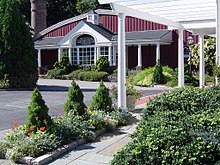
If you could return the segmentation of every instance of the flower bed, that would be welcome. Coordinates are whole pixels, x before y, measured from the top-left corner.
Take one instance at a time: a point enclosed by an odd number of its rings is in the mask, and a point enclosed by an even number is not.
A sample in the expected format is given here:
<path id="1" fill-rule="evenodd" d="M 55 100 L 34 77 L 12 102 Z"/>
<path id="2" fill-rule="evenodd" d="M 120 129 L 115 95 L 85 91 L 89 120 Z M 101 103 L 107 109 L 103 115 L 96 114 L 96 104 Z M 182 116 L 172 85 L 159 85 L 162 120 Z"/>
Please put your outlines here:
<path id="1" fill-rule="evenodd" d="M 81 108 L 84 108 L 83 102 L 83 95 L 80 94 L 80 90 L 74 81 L 69 89 L 68 99 L 65 105 L 64 115 L 52 119 L 48 114 L 48 109 L 45 104 L 39 91 L 35 89 L 32 95 L 32 100 L 28 108 L 28 120 L 26 124 L 15 128 L 9 133 L 8 133 L 3 141 L 0 141 L 0 156 L 15 161 L 15 162 L 26 156 L 33 157 L 37 157 L 46 153 L 51 152 L 67 144 L 80 139 L 83 139 L 87 141 L 93 141 L 95 138 L 95 132 L 98 130 L 104 130 L 102 129 L 110 130 L 114 129 L 117 125 L 124 125 L 128 122 L 132 115 L 126 110 L 121 109 L 111 108 L 111 111 L 105 111 L 106 106 L 99 109 L 92 108 L 86 107 L 82 112 Z M 97 103 L 98 105 L 98 100 L 94 101 L 93 104 L 95 108 Z M 77 96 L 78 100 L 73 100 Z M 104 98 L 107 96 L 103 96 L 103 100 Z"/>

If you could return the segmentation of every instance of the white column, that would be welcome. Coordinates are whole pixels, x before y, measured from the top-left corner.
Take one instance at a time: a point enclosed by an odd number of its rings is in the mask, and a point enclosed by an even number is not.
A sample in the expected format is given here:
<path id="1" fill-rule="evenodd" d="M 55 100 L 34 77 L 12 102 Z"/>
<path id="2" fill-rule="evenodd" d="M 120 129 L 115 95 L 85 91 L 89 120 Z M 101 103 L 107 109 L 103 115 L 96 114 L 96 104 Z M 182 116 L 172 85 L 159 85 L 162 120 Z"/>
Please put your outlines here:
<path id="1" fill-rule="evenodd" d="M 100 47 L 97 47 L 97 55 L 96 60 L 98 60 L 100 55 Z"/>
<path id="2" fill-rule="evenodd" d="M 77 65 L 81 64 L 80 63 L 79 54 L 79 48 L 77 48 Z"/>
<path id="3" fill-rule="evenodd" d="M 118 15 L 118 107 L 122 108 L 126 108 L 126 88 L 125 84 L 126 78 L 126 61 L 125 56 L 126 58 L 125 45 L 125 18 L 124 14 L 120 13 Z"/>
<path id="4" fill-rule="evenodd" d="M 216 65 L 219 66 L 220 64 L 220 60 L 219 62 L 220 58 L 220 5 L 219 0 L 216 0 L 216 7 L 217 5 L 216 10 Z M 218 79 L 216 76 L 216 85 L 218 85 Z"/>
<path id="5" fill-rule="evenodd" d="M 184 56 L 183 41 L 183 29 L 178 29 L 179 33 L 178 44 L 178 86 L 179 88 L 184 87 Z"/>
<path id="6" fill-rule="evenodd" d="M 157 64 L 158 60 L 160 60 L 160 44 L 159 41 L 156 45 L 156 62 Z"/>
<path id="7" fill-rule="evenodd" d="M 199 84 L 200 88 L 204 86 L 205 84 L 204 85 L 205 75 L 205 70 L 204 55 L 204 34 L 200 34 L 199 36 L 200 48 L 200 66 L 199 73 L 200 71 L 199 78 Z"/>
<path id="8" fill-rule="evenodd" d="M 142 55 L 141 48 L 141 44 L 138 44 L 138 67 L 142 67 Z"/>
<path id="9" fill-rule="evenodd" d="M 38 49 L 38 67 L 41 67 L 42 66 L 41 59 L 41 49 Z"/>
<path id="10" fill-rule="evenodd" d="M 115 46 L 113 46 L 113 66 L 116 66 L 116 51 L 117 47 Z"/>
<path id="11" fill-rule="evenodd" d="M 72 65 L 71 54 L 71 48 L 69 48 L 68 51 L 68 56 L 70 64 Z"/>
<path id="12" fill-rule="evenodd" d="M 108 48 L 108 54 L 109 66 L 112 66 L 112 47 L 110 45 Z"/>
<path id="13" fill-rule="evenodd" d="M 62 49 L 60 47 L 58 50 L 58 61 L 60 61 L 62 54 Z"/>

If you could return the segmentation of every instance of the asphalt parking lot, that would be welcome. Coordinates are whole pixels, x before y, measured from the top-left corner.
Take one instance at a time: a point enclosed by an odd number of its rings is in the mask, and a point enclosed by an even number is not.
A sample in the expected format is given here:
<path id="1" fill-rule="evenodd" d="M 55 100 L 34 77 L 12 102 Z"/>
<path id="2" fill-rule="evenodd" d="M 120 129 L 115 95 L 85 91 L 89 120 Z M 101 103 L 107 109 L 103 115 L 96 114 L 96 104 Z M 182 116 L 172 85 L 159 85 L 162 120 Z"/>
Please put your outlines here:
<path id="1" fill-rule="evenodd" d="M 31 99 L 31 95 L 32 91 L 28 90 L 1 90 L 0 93 L 0 131 L 12 128 L 14 123 L 23 124 L 27 121 L 27 108 L 29 104 Z M 38 87 L 46 104 L 49 108 L 49 114 L 52 116 L 61 114 L 62 109 L 65 102 L 67 98 L 68 88 L 71 84 L 72 80 L 53 80 L 39 79 L 38 83 Z M 84 95 L 84 101 L 86 105 L 89 105 L 92 97 L 95 93 L 96 89 L 100 83 L 96 82 L 90 82 L 76 81 L 80 87 Z M 150 88 L 138 87 L 138 90 L 142 91 L 143 96 L 145 96 L 157 93 L 164 91 L 171 90 L 168 88 Z M 114 83 L 105 83 L 106 86 L 110 88 Z"/>

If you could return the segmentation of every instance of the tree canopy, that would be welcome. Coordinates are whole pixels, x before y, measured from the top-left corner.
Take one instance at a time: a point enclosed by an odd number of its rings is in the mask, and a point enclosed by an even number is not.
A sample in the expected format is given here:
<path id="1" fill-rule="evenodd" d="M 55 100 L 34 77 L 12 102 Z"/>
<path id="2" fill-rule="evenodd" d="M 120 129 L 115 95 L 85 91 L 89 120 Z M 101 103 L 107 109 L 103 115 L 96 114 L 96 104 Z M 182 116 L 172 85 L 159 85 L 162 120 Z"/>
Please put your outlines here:
<path id="1" fill-rule="evenodd" d="M 99 5 L 98 0 L 54 0 L 47 0 L 47 26 L 50 26 L 61 21 L 75 16 L 81 14 L 85 13 L 93 9 L 96 9 L 98 6 Z M 31 7 L 30 0 L 19 0 L 20 2 L 20 8 L 22 12 L 23 16 L 24 14 L 28 21 L 29 23 L 31 20 L 31 11 L 30 13 Z"/>
<path id="2" fill-rule="evenodd" d="M 33 42 L 30 31 L 29 25 L 27 25 L 24 17 L 21 13 L 19 9 L 19 0 L 2 0 L 0 3 L 0 36 L 1 40 L 0 49 L 1 63 L 3 67 L 2 74 L 8 76 L 10 87 L 31 87 L 35 86 L 38 78 L 37 69 L 37 56 L 35 51 Z"/>

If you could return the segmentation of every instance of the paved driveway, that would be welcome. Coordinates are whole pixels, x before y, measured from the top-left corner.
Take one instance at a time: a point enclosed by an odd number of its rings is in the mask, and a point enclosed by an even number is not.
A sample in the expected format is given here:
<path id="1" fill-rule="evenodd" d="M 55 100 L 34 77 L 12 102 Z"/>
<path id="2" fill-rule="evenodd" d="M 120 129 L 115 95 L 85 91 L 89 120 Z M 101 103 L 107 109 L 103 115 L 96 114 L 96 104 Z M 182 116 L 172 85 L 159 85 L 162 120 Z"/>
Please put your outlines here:
<path id="1" fill-rule="evenodd" d="M 31 95 L 32 91 L 15 91 L 11 90 L 9 91 L 5 91 L 1 90 L 0 93 L 0 131 L 12 128 L 13 122 L 18 121 L 19 124 L 24 124 L 27 119 L 27 108 L 29 103 L 31 99 Z M 49 108 L 49 115 L 56 115 L 60 114 L 62 108 L 67 98 L 68 88 L 71 84 L 71 80 L 55 80 L 39 79 L 38 83 L 38 87 L 46 103 Z M 98 82 L 90 82 L 76 81 L 79 85 L 84 95 L 84 101 L 86 105 L 89 105 L 91 99 L 94 94 L 96 89 L 99 84 Z M 168 88 L 150 88 L 136 87 L 142 91 L 143 96 L 145 96 L 169 90 Z M 114 83 L 105 83 L 106 87 L 111 87 Z"/>

